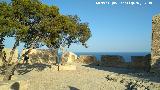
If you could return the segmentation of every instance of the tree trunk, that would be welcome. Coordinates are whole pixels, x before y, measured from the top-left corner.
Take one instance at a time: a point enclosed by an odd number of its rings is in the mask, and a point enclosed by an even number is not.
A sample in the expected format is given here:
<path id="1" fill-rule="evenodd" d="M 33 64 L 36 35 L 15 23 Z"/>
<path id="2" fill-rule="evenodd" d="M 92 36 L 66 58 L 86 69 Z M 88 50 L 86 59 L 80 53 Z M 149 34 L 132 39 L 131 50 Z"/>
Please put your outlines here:
<path id="1" fill-rule="evenodd" d="M 2 66 L 3 68 L 7 65 L 6 56 L 6 52 L 4 50 L 2 53 L 2 64 L 3 62 Z"/>
<path id="2" fill-rule="evenodd" d="M 11 80 L 12 75 L 14 74 L 15 68 L 17 64 L 15 63 L 16 64 L 12 64 L 10 67 L 9 64 L 6 68 L 8 69 L 5 71 L 5 77 L 4 75 L 3 81 L 6 81 Z"/>
<path id="3" fill-rule="evenodd" d="M 61 62 L 61 65 L 65 65 L 66 63 L 66 58 L 64 54 L 67 52 L 65 51 L 64 47 L 62 47 L 60 48 L 62 52 L 61 59 L 60 58 Z"/>
<path id="4" fill-rule="evenodd" d="M 4 44 L 3 43 L 5 39 L 4 40 L 4 36 L 2 32 L 0 35 L 0 60 L 2 60 L 1 72 L 2 71 L 3 73 L 5 70 L 5 65 L 7 64 L 6 57 L 6 53 L 2 51 L 4 48 Z"/>
<path id="5" fill-rule="evenodd" d="M 15 51 L 17 46 L 19 45 L 19 40 L 16 40 L 16 41 L 13 48 L 12 49 L 11 53 L 10 51 L 10 56 L 8 60 L 6 65 L 5 66 L 6 72 L 5 70 L 5 75 L 3 79 L 3 81 L 6 81 L 11 80 L 11 76 L 12 76 L 15 70 L 15 68 L 17 64 L 18 63 L 15 63 L 11 65 L 10 66 L 10 62 L 11 62 Z"/>
<path id="6" fill-rule="evenodd" d="M 10 51 L 10 56 L 8 62 L 8 64 L 11 62 L 14 55 L 14 53 L 16 49 L 19 44 L 19 40 L 17 39 L 13 47 L 11 53 Z"/>
<path id="7" fill-rule="evenodd" d="M 56 64 L 59 64 L 59 60 L 58 53 L 58 49 L 55 49 L 55 54 L 56 60 Z"/>
<path id="8" fill-rule="evenodd" d="M 2 56 L 2 51 L 4 48 L 4 43 L 3 45 L 4 38 L 1 34 L 0 37 L 0 59 L 4 58 Z"/>

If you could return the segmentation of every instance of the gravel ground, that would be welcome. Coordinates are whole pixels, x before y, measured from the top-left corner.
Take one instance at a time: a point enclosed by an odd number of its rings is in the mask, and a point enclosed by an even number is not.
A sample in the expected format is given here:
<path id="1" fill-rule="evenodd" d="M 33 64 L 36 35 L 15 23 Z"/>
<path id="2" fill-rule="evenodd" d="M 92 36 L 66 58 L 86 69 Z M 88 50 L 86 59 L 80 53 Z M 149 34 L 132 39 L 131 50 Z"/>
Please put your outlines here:
<path id="1" fill-rule="evenodd" d="M 140 73 L 131 73 L 124 69 L 114 68 L 107 67 L 93 66 L 89 66 L 84 64 L 76 63 L 75 62 L 76 68 L 76 70 L 67 70 L 59 71 L 55 70 L 55 67 L 57 66 L 53 66 L 50 68 L 48 67 L 41 71 L 37 71 L 37 69 L 34 69 L 27 73 L 20 76 L 26 79 L 28 83 L 27 84 L 28 90 L 160 90 L 160 77 L 153 76 L 148 74 Z"/>

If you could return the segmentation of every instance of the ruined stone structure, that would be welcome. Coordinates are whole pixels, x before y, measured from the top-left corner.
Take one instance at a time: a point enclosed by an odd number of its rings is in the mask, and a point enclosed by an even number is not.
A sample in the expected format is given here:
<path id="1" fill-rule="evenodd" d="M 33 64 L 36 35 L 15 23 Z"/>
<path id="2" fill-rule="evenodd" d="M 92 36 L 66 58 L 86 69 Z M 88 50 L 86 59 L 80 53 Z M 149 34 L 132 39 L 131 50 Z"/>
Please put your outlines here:
<path id="1" fill-rule="evenodd" d="M 36 62 L 41 63 L 56 63 L 56 58 L 57 60 L 56 55 L 56 50 L 44 49 L 32 49 L 30 53 L 28 54 L 29 56 L 29 63 L 38 63 Z M 22 56 L 27 50 L 28 49 L 24 50 L 23 50 L 21 54 Z M 25 57 L 21 58 L 23 59 Z M 20 61 L 22 62 L 24 60 Z"/>
<path id="2" fill-rule="evenodd" d="M 102 66 L 116 67 L 124 67 L 124 64 L 125 62 L 123 57 L 118 55 L 103 55 L 102 54 L 101 59 Z"/>
<path id="3" fill-rule="evenodd" d="M 145 63 L 143 63 L 147 60 L 144 60 L 144 56 L 131 56 L 131 60 L 132 66 L 133 67 L 137 69 L 141 69 L 145 68 Z"/>
<path id="4" fill-rule="evenodd" d="M 18 50 L 16 49 L 13 56 L 11 63 L 15 63 L 17 61 L 18 55 Z M 4 48 L 3 51 L 5 51 L 6 55 L 6 60 L 8 60 L 10 56 L 10 53 L 12 49 L 8 48 Z M 0 66 L 2 66 L 2 61 L 0 57 Z"/>
<path id="5" fill-rule="evenodd" d="M 160 71 L 160 14 L 158 15 L 153 16 L 152 21 L 152 43 L 151 58 L 152 60 L 151 61 L 152 71 L 156 71 L 154 70 L 158 71 L 156 70 Z"/>
<path id="6" fill-rule="evenodd" d="M 72 52 L 65 52 L 62 54 L 61 61 L 64 63 L 71 63 L 76 60 L 77 60 L 78 56 Z"/>
<path id="7" fill-rule="evenodd" d="M 151 55 L 149 54 L 145 56 L 131 56 L 131 68 L 134 68 L 138 70 L 140 69 L 144 70 L 148 72 L 150 71 L 150 62 L 151 58 L 150 60 Z"/>
<path id="8" fill-rule="evenodd" d="M 80 55 L 78 60 L 77 61 L 82 63 L 91 64 L 96 62 L 96 60 L 97 60 L 95 56 L 91 55 Z"/>

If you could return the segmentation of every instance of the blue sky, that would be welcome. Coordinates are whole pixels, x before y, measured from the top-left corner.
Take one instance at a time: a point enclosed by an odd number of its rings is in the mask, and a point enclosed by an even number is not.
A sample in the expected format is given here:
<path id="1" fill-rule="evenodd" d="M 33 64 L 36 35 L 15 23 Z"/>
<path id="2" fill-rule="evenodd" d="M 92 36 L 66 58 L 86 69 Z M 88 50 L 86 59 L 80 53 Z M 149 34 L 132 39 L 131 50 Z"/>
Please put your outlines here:
<path id="1" fill-rule="evenodd" d="M 85 48 L 82 46 L 78 44 L 73 44 L 68 50 L 75 52 L 149 52 L 151 47 L 151 40 L 152 20 L 152 16 L 158 13 L 160 13 L 160 1 L 158 0 L 129 0 L 134 2 L 138 1 L 142 3 L 147 2 L 145 3 L 152 2 L 152 5 L 130 5 L 118 5 L 112 6 L 111 4 L 107 5 L 108 4 L 102 5 L 96 5 L 96 2 L 103 1 L 107 2 L 111 2 L 111 0 L 42 0 L 43 3 L 50 5 L 55 5 L 59 7 L 62 14 L 69 15 L 77 15 L 81 18 L 82 22 L 88 22 L 92 33 L 92 37 L 88 40 L 87 45 L 88 43 L 89 48 Z M 5 41 L 6 47 L 9 47 L 14 46 L 8 41 L 12 39 L 8 39 Z M 130 1 L 128 0 L 113 0 L 118 2 L 123 1 Z"/>

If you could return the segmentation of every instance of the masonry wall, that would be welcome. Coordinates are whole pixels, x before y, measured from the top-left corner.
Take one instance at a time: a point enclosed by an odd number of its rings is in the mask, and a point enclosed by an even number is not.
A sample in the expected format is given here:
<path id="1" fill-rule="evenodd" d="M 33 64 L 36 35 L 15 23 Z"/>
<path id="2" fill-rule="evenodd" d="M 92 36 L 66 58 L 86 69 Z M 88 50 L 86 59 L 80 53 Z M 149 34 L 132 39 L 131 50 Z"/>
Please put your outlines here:
<path id="1" fill-rule="evenodd" d="M 152 46 L 151 53 L 151 57 L 152 61 L 151 59 L 152 72 L 153 71 L 157 70 L 160 71 L 160 15 L 155 15 L 154 17 L 153 15 L 152 22 Z"/>
<path id="2" fill-rule="evenodd" d="M 56 50 L 42 49 L 32 49 L 30 53 L 29 54 L 29 63 L 56 63 Z M 22 55 L 28 50 L 23 50 L 21 54 Z M 21 62 L 22 64 L 23 59 Z"/>
<path id="3" fill-rule="evenodd" d="M 17 61 L 18 55 L 18 50 L 16 49 L 13 56 L 11 63 L 15 63 Z M 4 48 L 3 51 L 5 51 L 6 55 L 6 60 L 8 60 L 10 56 L 10 53 L 12 49 L 8 48 Z M 0 65 L 1 67 L 3 63 L 1 57 L 0 60 Z"/>

